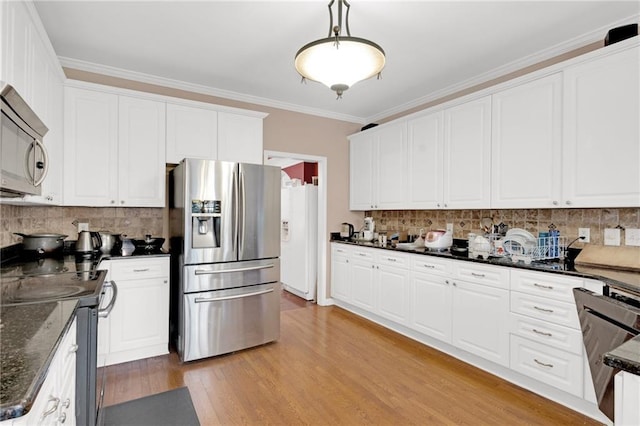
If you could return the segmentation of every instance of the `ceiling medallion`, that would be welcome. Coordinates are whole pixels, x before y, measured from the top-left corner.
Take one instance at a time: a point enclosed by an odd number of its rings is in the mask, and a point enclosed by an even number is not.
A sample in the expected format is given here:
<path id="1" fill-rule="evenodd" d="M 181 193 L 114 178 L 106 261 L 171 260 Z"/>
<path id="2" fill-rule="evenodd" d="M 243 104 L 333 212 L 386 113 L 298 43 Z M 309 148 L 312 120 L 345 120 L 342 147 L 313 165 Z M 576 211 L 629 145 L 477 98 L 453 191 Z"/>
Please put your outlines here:
<path id="1" fill-rule="evenodd" d="M 337 98 L 340 99 L 345 91 L 358 82 L 377 75 L 379 79 L 381 72 L 385 65 L 385 54 L 382 48 L 374 42 L 364 39 L 351 36 L 349 26 L 349 14 L 350 4 L 345 0 L 338 0 L 338 24 L 334 26 L 332 7 L 336 0 L 331 0 L 328 5 L 330 20 L 329 33 L 327 38 L 319 39 L 311 42 L 302 47 L 295 56 L 295 68 L 302 77 L 303 81 L 307 79 L 322 83 L 337 93 Z M 346 6 L 345 28 L 347 36 L 342 36 L 342 13 L 343 5 Z"/>

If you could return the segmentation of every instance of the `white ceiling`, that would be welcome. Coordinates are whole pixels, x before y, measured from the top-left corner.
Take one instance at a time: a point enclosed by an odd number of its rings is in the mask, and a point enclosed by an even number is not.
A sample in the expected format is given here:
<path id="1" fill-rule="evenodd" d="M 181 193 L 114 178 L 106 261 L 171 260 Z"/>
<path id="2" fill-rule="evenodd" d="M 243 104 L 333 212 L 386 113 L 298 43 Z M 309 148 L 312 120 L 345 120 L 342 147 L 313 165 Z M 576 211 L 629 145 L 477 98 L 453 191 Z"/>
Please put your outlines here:
<path id="1" fill-rule="evenodd" d="M 356 84 L 339 101 L 333 92 L 319 83 L 309 82 L 303 85 L 293 65 L 294 56 L 300 47 L 313 40 L 326 37 L 329 29 L 327 1 L 70 1 L 36 0 L 36 7 L 55 50 L 64 66 L 209 93 L 218 96 L 362 123 L 370 122 L 438 98 L 443 95 L 501 75 L 605 37 L 607 29 L 639 20 L 640 1 L 389 1 L 351 0 L 350 23 L 351 36 L 367 38 L 379 44 L 386 51 L 387 63 L 380 80 L 372 79 Z"/>

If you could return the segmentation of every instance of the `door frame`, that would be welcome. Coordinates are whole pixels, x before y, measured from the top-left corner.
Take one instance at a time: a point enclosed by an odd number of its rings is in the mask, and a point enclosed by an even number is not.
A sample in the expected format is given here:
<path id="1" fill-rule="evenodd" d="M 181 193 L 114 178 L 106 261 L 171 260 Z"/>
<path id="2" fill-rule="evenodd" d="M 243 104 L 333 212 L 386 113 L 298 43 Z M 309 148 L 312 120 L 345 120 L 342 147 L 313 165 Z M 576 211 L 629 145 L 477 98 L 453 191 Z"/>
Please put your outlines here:
<path id="1" fill-rule="evenodd" d="M 265 165 L 270 157 L 298 159 L 302 161 L 315 162 L 318 166 L 318 220 L 317 239 L 318 243 L 317 258 L 317 278 L 316 303 L 321 306 L 327 306 L 333 303 L 326 295 L 327 285 L 327 214 L 327 158 L 322 156 L 318 156 L 306 154 L 265 150 L 263 160 Z"/>

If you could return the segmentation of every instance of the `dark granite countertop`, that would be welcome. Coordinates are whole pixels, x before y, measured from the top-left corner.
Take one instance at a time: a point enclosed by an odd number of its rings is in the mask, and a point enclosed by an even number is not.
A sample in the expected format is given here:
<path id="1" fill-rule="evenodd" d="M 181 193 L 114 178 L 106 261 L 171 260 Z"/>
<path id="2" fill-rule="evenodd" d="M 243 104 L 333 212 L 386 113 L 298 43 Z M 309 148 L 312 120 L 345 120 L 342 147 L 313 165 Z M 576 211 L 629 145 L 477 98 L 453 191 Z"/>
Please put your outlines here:
<path id="1" fill-rule="evenodd" d="M 338 240 L 330 241 L 354 246 L 367 247 L 390 251 L 425 255 L 464 261 L 531 270 L 534 271 L 556 273 L 565 275 L 598 280 L 609 286 L 624 290 L 640 292 L 640 273 L 634 272 L 629 272 L 582 266 L 558 261 L 531 262 L 529 265 L 522 262 L 512 262 L 508 257 L 491 257 L 487 259 L 477 258 L 469 258 L 466 254 L 460 255 L 448 251 L 442 252 L 435 252 L 424 249 L 401 249 L 388 245 L 384 247 L 373 243 L 354 242 Z M 640 376 L 640 335 L 604 355 L 605 363 L 611 366 Z"/>
<path id="2" fill-rule="evenodd" d="M 27 413 L 46 377 L 46 373 L 63 336 L 71 324 L 74 317 L 77 300 L 62 300 L 64 301 L 7 306 L 0 306 L 0 369 L 2 376 L 0 382 L 0 420 L 11 419 Z"/>

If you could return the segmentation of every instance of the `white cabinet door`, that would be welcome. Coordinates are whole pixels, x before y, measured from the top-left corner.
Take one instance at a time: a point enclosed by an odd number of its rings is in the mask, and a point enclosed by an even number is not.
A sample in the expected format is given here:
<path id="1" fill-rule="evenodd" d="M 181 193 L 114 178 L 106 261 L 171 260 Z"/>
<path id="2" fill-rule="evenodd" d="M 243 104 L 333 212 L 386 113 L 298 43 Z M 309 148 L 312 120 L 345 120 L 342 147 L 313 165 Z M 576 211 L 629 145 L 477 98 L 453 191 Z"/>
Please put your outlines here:
<path id="1" fill-rule="evenodd" d="M 0 30 L 2 34 L 2 62 L 1 66 L 2 72 L 1 80 L 12 85 L 24 99 L 27 103 L 31 103 L 31 69 L 32 65 L 31 61 L 33 45 L 34 30 L 27 11 L 24 2 L 1 2 L 2 12 L 2 24 Z"/>
<path id="2" fill-rule="evenodd" d="M 544 78 L 520 85 L 493 95 L 492 104 L 492 143 L 491 208 L 550 208 L 558 205 L 560 201 L 561 179 L 562 103 L 562 75 L 558 73 Z"/>
<path id="3" fill-rule="evenodd" d="M 110 352 L 119 352 L 140 349 L 151 346 L 167 344 L 168 335 L 169 291 L 168 279 L 165 277 L 136 280 L 118 280 L 118 297 L 111 314 L 110 329 Z M 141 309 L 141 300 L 144 304 L 144 309 Z"/>
<path id="4" fill-rule="evenodd" d="M 165 104 L 160 102 L 123 96 L 119 96 L 119 120 L 118 124 L 119 132 L 117 169 L 118 173 L 118 205 L 125 207 L 165 207 Z"/>
<path id="5" fill-rule="evenodd" d="M 70 87 L 65 87 L 64 142 L 64 157 L 65 165 L 63 174 L 64 184 L 64 204 L 84 206 L 116 206 L 118 187 L 118 95 Z"/>
<path id="6" fill-rule="evenodd" d="M 407 269 L 385 265 L 376 265 L 378 300 L 378 314 L 399 324 L 406 325 L 409 323 L 409 299 L 410 295 L 409 290 L 409 272 Z"/>
<path id="7" fill-rule="evenodd" d="M 491 124 L 491 96 L 469 102 L 444 110 L 444 136 L 445 140 L 444 161 L 444 208 L 453 209 L 490 208 Z"/>
<path id="8" fill-rule="evenodd" d="M 451 343 L 452 324 L 452 289 L 450 279 L 446 277 L 436 275 L 417 272 L 413 272 L 411 276 L 411 294 L 410 299 L 412 316 L 410 326 L 414 329 L 420 332 L 448 343 Z"/>
<path id="9" fill-rule="evenodd" d="M 382 128 L 376 132 L 376 149 L 373 163 L 374 209 L 395 209 L 406 208 L 407 178 L 406 123 L 402 121 Z"/>
<path id="10" fill-rule="evenodd" d="M 331 294 L 333 298 L 348 302 L 351 300 L 351 272 L 350 268 L 351 264 L 347 255 L 340 255 L 336 253 L 336 250 L 332 250 L 331 277 Z"/>
<path id="11" fill-rule="evenodd" d="M 453 283 L 453 318 L 452 343 L 459 348 L 504 366 L 509 366 L 509 290 L 491 287 L 472 282 L 456 280 Z"/>
<path id="12" fill-rule="evenodd" d="M 623 371 L 619 371 L 614 378 L 614 384 L 615 388 L 614 393 L 614 416 L 616 425 L 629 426 L 640 424 L 640 404 L 637 403 L 640 401 L 640 376 L 638 375 Z"/>
<path id="13" fill-rule="evenodd" d="M 213 110 L 177 104 L 167 103 L 166 108 L 167 121 L 166 140 L 166 163 L 178 164 L 183 158 L 217 159 L 217 112 Z"/>
<path id="14" fill-rule="evenodd" d="M 408 162 L 407 167 L 408 171 L 407 184 L 408 190 L 406 207 L 414 209 L 433 209 L 440 208 L 443 203 L 443 152 L 444 148 L 443 127 L 443 113 L 442 111 L 407 121 L 408 140 L 407 155 Z"/>
<path id="15" fill-rule="evenodd" d="M 218 112 L 218 149 L 217 156 L 218 160 L 259 164 L 263 164 L 263 119 L 226 112 Z"/>
<path id="16" fill-rule="evenodd" d="M 564 207 L 635 207 L 640 206 L 640 121 L 640 49 L 637 45 L 630 49 L 573 66 L 564 71 L 564 108 L 563 181 Z"/>
<path id="17" fill-rule="evenodd" d="M 376 307 L 375 296 L 374 276 L 375 268 L 371 259 L 362 259 L 354 257 L 351 263 L 351 303 L 354 305 L 371 312 L 374 312 Z"/>
<path id="18" fill-rule="evenodd" d="M 374 209 L 373 190 L 373 175 L 374 141 L 374 133 L 370 131 L 350 137 L 350 210 L 369 210 Z"/>

